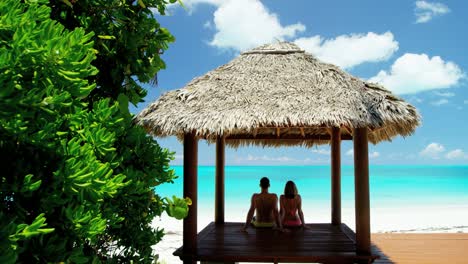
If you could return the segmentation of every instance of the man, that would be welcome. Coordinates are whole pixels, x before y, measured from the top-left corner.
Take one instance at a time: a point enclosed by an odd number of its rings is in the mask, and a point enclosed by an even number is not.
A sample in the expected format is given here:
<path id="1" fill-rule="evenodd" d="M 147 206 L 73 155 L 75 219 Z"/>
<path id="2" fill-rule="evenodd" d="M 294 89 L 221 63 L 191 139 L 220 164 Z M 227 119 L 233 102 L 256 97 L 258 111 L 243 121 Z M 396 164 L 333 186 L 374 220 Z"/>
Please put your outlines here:
<path id="1" fill-rule="evenodd" d="M 254 227 L 268 227 L 272 228 L 276 226 L 281 230 L 283 230 L 279 217 L 277 202 L 278 204 L 278 198 L 276 194 L 267 192 L 270 186 L 270 182 L 267 177 L 263 177 L 260 181 L 261 193 L 256 193 L 252 195 L 250 208 L 248 212 L 246 222 L 242 230 L 245 231 L 251 223 Z M 256 215 L 254 219 L 255 210 L 256 211 Z"/>

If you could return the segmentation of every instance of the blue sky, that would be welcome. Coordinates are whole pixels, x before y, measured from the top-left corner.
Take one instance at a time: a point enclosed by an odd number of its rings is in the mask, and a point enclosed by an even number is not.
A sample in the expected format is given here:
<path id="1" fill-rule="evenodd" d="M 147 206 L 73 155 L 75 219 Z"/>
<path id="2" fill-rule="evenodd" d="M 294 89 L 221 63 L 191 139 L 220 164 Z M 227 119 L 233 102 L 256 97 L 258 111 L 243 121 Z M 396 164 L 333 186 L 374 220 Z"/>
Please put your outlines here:
<path id="1" fill-rule="evenodd" d="M 407 0 L 385 1 L 309 1 L 305 0 L 287 1 L 234 0 L 185 0 L 185 9 L 177 5 L 170 6 L 167 16 L 156 16 L 162 25 L 171 31 L 177 39 L 163 55 L 167 68 L 158 74 L 158 87 L 144 86 L 149 92 L 146 102 L 131 110 L 136 114 L 166 91 L 181 88 L 192 79 L 230 61 L 242 51 L 267 43 L 282 40 L 292 41 L 321 60 L 336 64 L 357 77 L 380 83 L 418 108 L 422 117 L 422 124 L 410 138 L 397 137 L 392 141 L 369 146 L 370 164 L 468 164 L 468 124 L 465 117 L 468 112 L 468 37 L 466 33 L 468 1 L 411 1 Z M 329 164 L 330 148 L 325 145 L 310 149 L 296 147 L 272 148 L 244 147 L 236 150 L 227 148 L 226 161 L 227 165 L 304 165 Z M 213 166 L 215 157 L 214 145 L 208 145 L 203 141 L 199 142 L 199 164 Z M 181 164 L 183 146 L 174 138 L 157 139 L 162 146 L 177 152 L 173 164 Z M 342 164 L 352 164 L 352 142 L 342 142 Z"/>

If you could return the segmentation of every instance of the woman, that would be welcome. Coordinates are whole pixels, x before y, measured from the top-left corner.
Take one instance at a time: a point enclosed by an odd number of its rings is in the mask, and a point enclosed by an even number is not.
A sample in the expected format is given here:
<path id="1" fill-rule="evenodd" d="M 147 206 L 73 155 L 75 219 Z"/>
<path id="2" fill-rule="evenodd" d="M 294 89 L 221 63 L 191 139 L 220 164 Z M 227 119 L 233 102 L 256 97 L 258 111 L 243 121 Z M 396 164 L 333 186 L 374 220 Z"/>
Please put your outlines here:
<path id="1" fill-rule="evenodd" d="M 284 195 L 280 195 L 280 216 L 283 227 L 306 227 L 305 225 L 304 216 L 302 211 L 301 202 L 301 197 L 298 193 L 296 185 L 293 181 L 288 181 L 285 186 Z"/>

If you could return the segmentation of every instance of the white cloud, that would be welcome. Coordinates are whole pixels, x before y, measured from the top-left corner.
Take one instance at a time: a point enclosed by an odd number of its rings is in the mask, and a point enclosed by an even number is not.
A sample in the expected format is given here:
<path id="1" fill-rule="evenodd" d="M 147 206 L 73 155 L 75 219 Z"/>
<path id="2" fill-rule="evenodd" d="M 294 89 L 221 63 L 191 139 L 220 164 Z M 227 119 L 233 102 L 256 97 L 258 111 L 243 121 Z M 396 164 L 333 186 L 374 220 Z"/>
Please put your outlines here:
<path id="1" fill-rule="evenodd" d="M 316 149 L 314 149 L 310 150 L 314 153 L 315 153 L 323 155 L 330 155 L 331 153 L 331 151 L 326 149 L 320 148 Z"/>
<path id="2" fill-rule="evenodd" d="M 229 0 L 225 1 L 219 1 L 217 5 L 218 7 L 214 14 L 214 26 L 217 31 L 209 44 L 219 48 L 224 48 L 233 49 L 239 51 L 243 51 L 266 43 L 270 43 L 276 40 L 281 40 L 294 38 L 297 33 L 304 31 L 306 27 L 300 23 L 283 26 L 280 22 L 278 17 L 275 13 L 271 13 L 259 0 Z"/>
<path id="3" fill-rule="evenodd" d="M 391 153 L 387 155 L 387 158 L 390 159 L 394 160 L 396 159 L 400 159 L 404 157 L 405 155 L 405 154 L 400 152 L 398 153 Z"/>
<path id="4" fill-rule="evenodd" d="M 295 40 L 295 43 L 307 51 L 311 53 L 323 61 L 334 64 L 344 68 L 349 68 L 367 62 L 375 62 L 387 60 L 392 54 L 398 50 L 398 42 L 394 40 L 394 36 L 391 32 L 387 32 L 380 34 L 370 32 L 366 34 L 359 34 L 341 35 L 333 39 L 324 39 L 319 35 Z"/>
<path id="5" fill-rule="evenodd" d="M 413 160 L 417 158 L 417 155 L 413 154 L 414 153 L 409 154 L 407 153 L 399 152 L 397 153 L 392 153 L 387 156 L 388 159 L 395 160 L 400 160 L 398 161 L 405 160 Z"/>
<path id="6" fill-rule="evenodd" d="M 372 151 L 374 152 L 369 152 L 368 156 L 371 160 L 372 159 L 380 157 L 380 153 L 376 151 Z M 345 155 L 350 156 L 354 156 L 354 152 L 353 148 L 349 149 L 345 154 Z"/>
<path id="7" fill-rule="evenodd" d="M 450 61 L 446 62 L 438 56 L 430 58 L 425 54 L 418 54 L 406 53 L 395 61 L 389 72 L 381 70 L 376 76 L 369 79 L 370 82 L 376 82 L 381 84 L 398 94 L 409 94 L 429 90 L 447 88 L 457 85 L 460 80 L 464 77 L 464 74 L 456 64 Z"/>
<path id="8" fill-rule="evenodd" d="M 446 99 L 445 98 L 435 101 L 430 103 L 433 105 L 438 106 L 443 105 L 448 103 L 450 102 Z"/>
<path id="9" fill-rule="evenodd" d="M 455 93 L 451 92 L 435 92 L 436 95 L 443 97 L 451 97 L 455 96 Z"/>
<path id="10" fill-rule="evenodd" d="M 414 96 L 411 97 L 407 99 L 407 100 L 412 103 L 421 103 L 425 101 L 422 99 L 422 98 Z"/>
<path id="11" fill-rule="evenodd" d="M 210 21 L 206 21 L 203 25 L 204 28 L 208 29 L 212 29 L 213 27 L 212 23 Z"/>
<path id="12" fill-rule="evenodd" d="M 445 147 L 443 145 L 433 142 L 435 143 L 431 143 L 424 148 L 419 154 L 424 157 L 430 157 L 428 158 L 438 159 L 440 154 L 445 151 Z"/>
<path id="13" fill-rule="evenodd" d="M 456 159 L 462 159 L 467 158 L 467 155 L 462 151 L 464 150 L 459 149 L 455 149 L 455 150 L 448 152 L 445 156 L 446 158 L 451 160 Z"/>
<path id="14" fill-rule="evenodd" d="M 431 20 L 433 17 L 442 15 L 446 14 L 450 12 L 450 9 L 444 4 L 436 2 L 418 1 L 416 1 L 415 13 L 416 17 L 416 23 L 425 23 Z"/>
<path id="15" fill-rule="evenodd" d="M 183 5 L 189 14 L 191 14 L 195 11 L 197 6 L 203 4 L 213 5 L 217 6 L 221 4 L 227 0 L 184 0 L 182 1 Z M 176 2 L 176 3 L 168 5 L 168 8 L 176 8 L 181 7 L 180 3 L 178 2 Z"/>
<path id="16" fill-rule="evenodd" d="M 183 0 L 183 3 L 189 13 L 194 12 L 198 5 L 204 4 L 216 7 L 213 17 L 213 21 L 205 22 L 204 27 L 217 30 L 209 44 L 218 48 L 227 49 L 232 49 L 236 51 L 243 51 L 264 44 L 273 42 L 277 40 L 293 39 L 297 33 L 303 32 L 306 28 L 303 24 L 299 23 L 288 25 L 281 24 L 277 15 L 271 12 L 264 6 L 260 0 Z M 180 6 L 179 4 L 174 4 L 169 7 L 174 8 Z"/>
<path id="17" fill-rule="evenodd" d="M 245 163 L 252 164 L 294 164 L 298 165 L 311 164 L 330 164 L 330 158 L 311 158 L 299 159 L 286 156 L 273 157 L 267 155 L 257 156 L 249 154 L 245 157 L 235 157 L 234 159 L 236 164 L 247 164 Z"/>
<path id="18" fill-rule="evenodd" d="M 419 154 L 421 155 L 419 156 L 435 159 L 439 159 L 442 157 L 449 160 L 466 159 L 468 159 L 468 154 L 467 154 L 461 149 L 455 149 L 444 154 L 446 155 L 441 156 L 446 150 L 444 146 L 438 143 L 433 142 L 435 143 L 431 143 L 424 148 Z"/>
<path id="19" fill-rule="evenodd" d="M 283 162 L 292 161 L 295 159 L 286 156 L 276 157 L 271 157 L 266 155 L 260 156 L 254 156 L 250 154 L 249 154 L 246 159 L 248 161 L 281 161 Z"/>

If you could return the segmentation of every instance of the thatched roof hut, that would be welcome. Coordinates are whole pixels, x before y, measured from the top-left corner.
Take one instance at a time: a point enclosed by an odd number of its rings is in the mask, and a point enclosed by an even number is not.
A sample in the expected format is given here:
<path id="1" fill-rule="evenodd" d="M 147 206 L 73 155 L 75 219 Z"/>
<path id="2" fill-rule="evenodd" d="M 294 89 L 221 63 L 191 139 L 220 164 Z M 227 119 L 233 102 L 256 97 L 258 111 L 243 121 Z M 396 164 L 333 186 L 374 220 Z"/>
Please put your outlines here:
<path id="1" fill-rule="evenodd" d="M 243 53 L 228 63 L 194 79 L 183 88 L 167 92 L 136 116 L 136 121 L 155 136 L 176 136 L 182 140 L 184 133 L 195 133 L 200 138 L 213 142 L 217 136 L 226 136 L 227 144 L 233 146 L 253 144 L 266 146 L 299 145 L 311 146 L 315 144 L 328 143 L 330 127 L 341 127 L 341 138 L 352 137 L 352 128 L 369 127 L 368 138 L 374 144 L 383 140 L 389 140 L 398 135 L 406 136 L 412 133 L 420 123 L 420 117 L 415 107 L 404 101 L 381 86 L 363 81 L 345 72 L 336 66 L 322 62 L 302 50 L 293 43 L 282 42 L 262 46 Z"/>
<path id="2" fill-rule="evenodd" d="M 379 257 L 371 252 L 369 169 L 368 141 L 375 143 L 384 140 L 389 140 L 397 135 L 407 136 L 420 124 L 420 117 L 415 108 L 379 85 L 368 83 L 352 76 L 333 65 L 321 62 L 292 43 L 277 43 L 263 46 L 243 53 L 227 64 L 191 81 L 186 87 L 166 93 L 136 116 L 136 122 L 142 125 L 152 134 L 158 136 L 174 135 L 183 140 L 184 148 L 183 180 L 184 196 L 192 199 L 191 209 L 183 224 L 183 246 L 175 252 L 186 264 L 197 261 L 288 262 L 352 263 L 365 260 L 369 263 Z M 332 212 L 330 225 L 311 225 L 315 229 L 319 227 L 332 230 L 319 239 L 320 243 L 309 243 L 296 247 L 287 247 L 286 251 L 266 250 L 307 241 L 304 237 L 289 236 L 280 238 L 256 240 L 256 234 L 238 236 L 241 223 L 225 223 L 224 214 L 225 172 L 225 144 L 235 146 L 246 144 L 255 144 L 265 146 L 300 145 L 310 146 L 323 143 L 331 143 L 331 190 Z M 198 141 L 200 137 L 216 143 L 216 164 L 215 225 L 211 224 L 199 233 L 203 236 L 197 235 L 197 223 Z M 341 143 L 342 139 L 352 139 L 354 156 L 356 234 L 341 221 Z M 317 233 L 298 232 L 310 239 L 317 239 Z"/>

